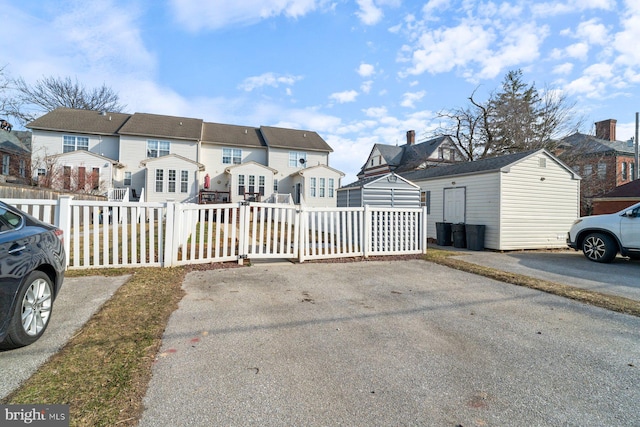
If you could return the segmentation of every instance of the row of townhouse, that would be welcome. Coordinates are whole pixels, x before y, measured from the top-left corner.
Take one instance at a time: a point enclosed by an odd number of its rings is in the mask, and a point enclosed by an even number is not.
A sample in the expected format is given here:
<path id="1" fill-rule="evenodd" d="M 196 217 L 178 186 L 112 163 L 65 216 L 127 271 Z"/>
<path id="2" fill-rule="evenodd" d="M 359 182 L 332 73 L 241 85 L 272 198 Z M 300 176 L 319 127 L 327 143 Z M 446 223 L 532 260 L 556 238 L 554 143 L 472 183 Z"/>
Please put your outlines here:
<path id="1" fill-rule="evenodd" d="M 35 178 L 51 187 L 80 192 L 106 193 L 115 188 L 129 189 L 132 196 L 150 202 L 171 199 L 181 202 L 197 202 L 204 193 L 210 202 L 235 202 L 245 200 L 264 200 L 275 194 L 288 195 L 294 203 L 303 203 L 308 206 L 335 206 L 337 189 L 344 174 L 329 166 L 329 155 L 333 150 L 316 132 L 263 126 L 259 128 L 206 122 L 200 119 L 139 113 L 129 114 L 59 108 L 29 123 L 28 127 L 32 130 L 32 170 Z"/>

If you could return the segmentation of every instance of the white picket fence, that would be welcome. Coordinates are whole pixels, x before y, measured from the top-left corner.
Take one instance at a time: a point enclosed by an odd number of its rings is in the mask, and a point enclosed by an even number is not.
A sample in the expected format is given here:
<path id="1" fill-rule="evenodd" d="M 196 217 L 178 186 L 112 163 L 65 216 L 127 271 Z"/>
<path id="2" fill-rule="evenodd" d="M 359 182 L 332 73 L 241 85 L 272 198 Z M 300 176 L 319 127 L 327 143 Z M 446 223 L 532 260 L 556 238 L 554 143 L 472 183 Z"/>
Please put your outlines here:
<path id="1" fill-rule="evenodd" d="M 68 267 L 73 269 L 146 266 L 166 267 L 190 264 L 235 261 L 242 263 L 244 259 L 287 258 L 303 261 L 316 259 L 426 253 L 426 208 L 382 208 L 376 207 L 348 208 L 307 208 L 296 205 L 264 203 L 211 204 L 203 205 L 169 202 L 157 203 L 80 201 L 64 195 L 57 200 L 39 200 L 5 199 L 6 203 L 11 204 L 42 220 L 56 225 L 64 231 Z"/>

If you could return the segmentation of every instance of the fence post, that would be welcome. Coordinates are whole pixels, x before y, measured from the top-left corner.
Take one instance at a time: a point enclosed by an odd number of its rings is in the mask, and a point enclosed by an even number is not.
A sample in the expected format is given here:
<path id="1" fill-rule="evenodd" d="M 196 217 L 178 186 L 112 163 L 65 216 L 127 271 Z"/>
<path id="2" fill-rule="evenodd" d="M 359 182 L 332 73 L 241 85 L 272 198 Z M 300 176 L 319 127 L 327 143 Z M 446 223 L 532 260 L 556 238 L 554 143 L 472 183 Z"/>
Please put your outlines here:
<path id="1" fill-rule="evenodd" d="M 176 245 L 175 233 L 179 222 L 176 217 L 176 203 L 172 200 L 167 200 L 166 205 L 165 237 L 164 244 L 165 242 L 164 253 L 164 267 L 170 267 L 174 265 L 177 255 L 177 249 L 174 251 L 174 245 Z"/>
<path id="2" fill-rule="evenodd" d="M 59 196 L 55 214 L 54 224 L 63 231 L 64 242 L 64 246 L 66 257 L 66 267 L 68 268 L 70 264 L 70 256 L 71 228 L 71 203 L 73 196 L 64 195 L 66 196 Z"/>
<path id="3" fill-rule="evenodd" d="M 239 202 L 239 223 L 240 229 L 239 228 L 238 265 L 243 265 L 246 257 L 248 253 L 247 249 L 249 240 L 248 232 L 249 230 L 249 222 L 251 209 L 248 205 L 242 202 Z"/>
<path id="4" fill-rule="evenodd" d="M 297 208 L 294 214 L 294 223 L 298 228 L 298 232 L 296 237 L 294 232 L 294 242 L 297 238 L 298 242 L 297 247 L 298 255 L 298 259 L 299 263 L 303 263 L 305 259 L 306 251 L 308 247 L 308 238 L 309 234 L 308 229 L 308 214 L 301 205 L 299 208 Z M 296 245 L 294 243 L 294 250 L 296 249 Z M 294 225 L 294 230 L 297 228 Z"/>
<path id="5" fill-rule="evenodd" d="M 371 213 L 369 205 L 365 205 L 363 214 L 364 218 L 363 229 L 361 232 L 363 237 L 363 255 L 366 259 L 371 249 L 372 229 L 371 231 L 372 226 L 372 222 Z"/>
<path id="6" fill-rule="evenodd" d="M 427 253 L 427 207 L 423 206 L 422 208 L 421 235 L 422 253 L 425 254 Z"/>

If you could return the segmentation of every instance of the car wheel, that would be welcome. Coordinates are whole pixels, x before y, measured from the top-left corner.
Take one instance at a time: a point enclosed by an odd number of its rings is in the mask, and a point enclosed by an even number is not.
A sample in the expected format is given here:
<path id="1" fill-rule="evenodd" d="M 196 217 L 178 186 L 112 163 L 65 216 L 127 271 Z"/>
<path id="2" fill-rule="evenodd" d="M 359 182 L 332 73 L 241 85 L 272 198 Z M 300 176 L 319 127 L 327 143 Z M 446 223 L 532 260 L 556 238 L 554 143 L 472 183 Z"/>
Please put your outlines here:
<path id="1" fill-rule="evenodd" d="M 600 233 L 591 233 L 584 238 L 582 245 L 582 249 L 584 254 L 589 260 L 597 262 L 606 263 L 611 262 L 615 257 L 617 253 L 617 246 L 614 240 L 608 235 Z"/>
<path id="2" fill-rule="evenodd" d="M 2 343 L 0 347 L 5 348 L 15 348 L 25 346 L 31 344 L 40 338 L 47 328 L 51 314 L 53 299 L 53 288 L 51 280 L 45 273 L 38 271 L 30 273 L 18 293 L 16 306 L 11 319 L 7 335 Z"/>

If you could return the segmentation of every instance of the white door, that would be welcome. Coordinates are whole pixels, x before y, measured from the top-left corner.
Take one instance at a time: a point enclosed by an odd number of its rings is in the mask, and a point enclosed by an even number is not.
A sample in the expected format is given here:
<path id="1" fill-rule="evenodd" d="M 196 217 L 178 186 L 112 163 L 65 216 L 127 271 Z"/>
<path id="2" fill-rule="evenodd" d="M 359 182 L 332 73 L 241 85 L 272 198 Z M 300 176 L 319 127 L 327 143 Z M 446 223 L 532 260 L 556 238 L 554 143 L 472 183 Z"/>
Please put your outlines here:
<path id="1" fill-rule="evenodd" d="M 465 198 L 466 192 L 466 188 L 449 188 L 444 190 L 444 222 L 455 223 L 465 223 L 465 216 L 466 202 Z"/>

